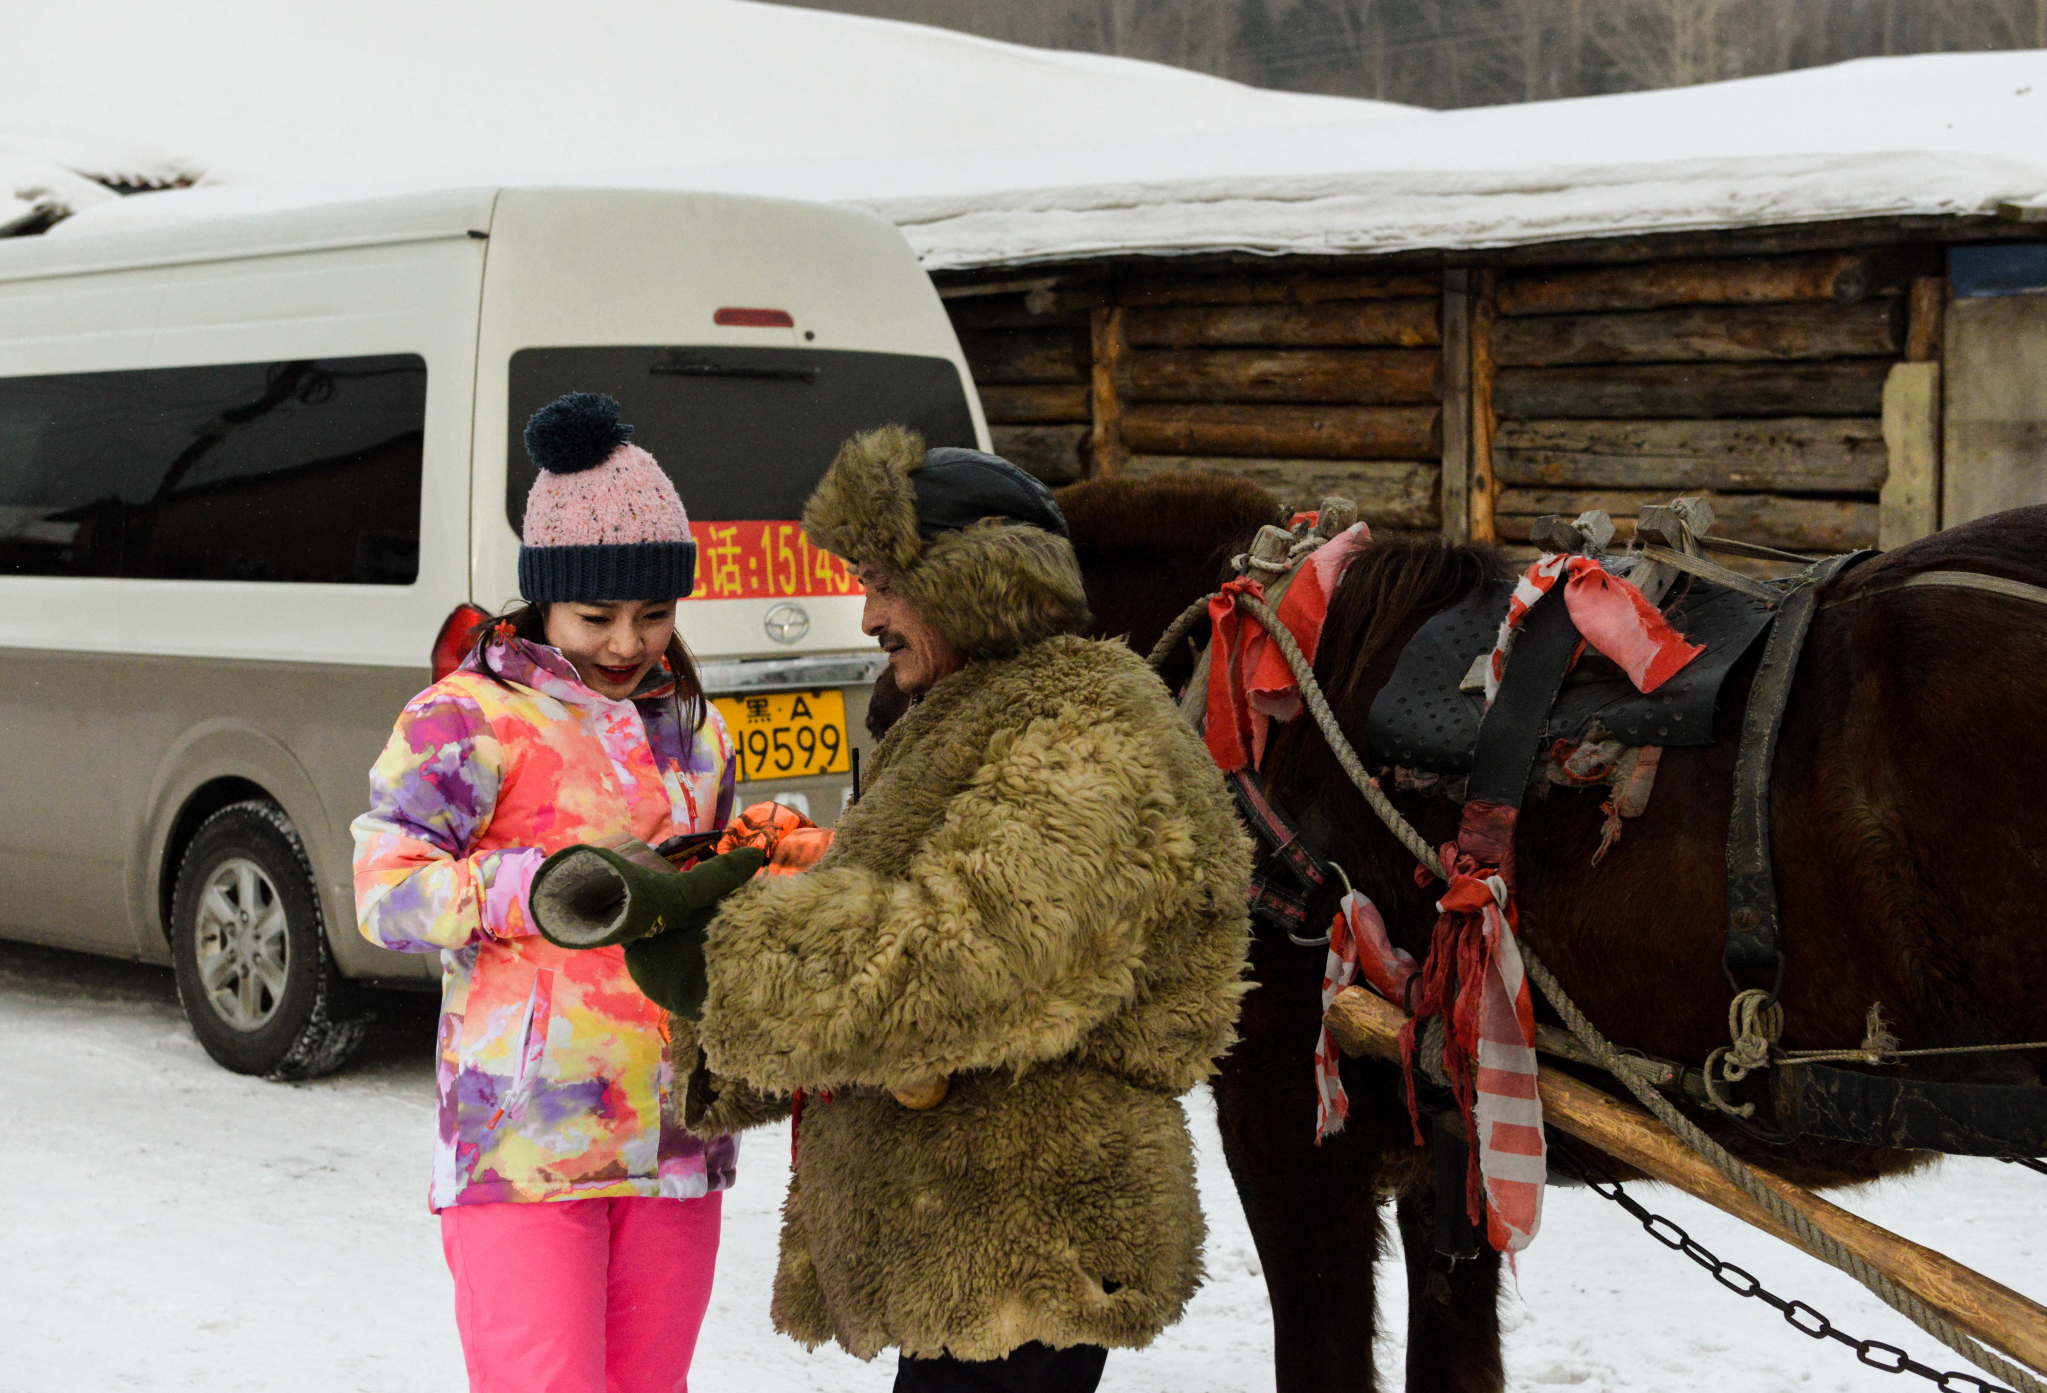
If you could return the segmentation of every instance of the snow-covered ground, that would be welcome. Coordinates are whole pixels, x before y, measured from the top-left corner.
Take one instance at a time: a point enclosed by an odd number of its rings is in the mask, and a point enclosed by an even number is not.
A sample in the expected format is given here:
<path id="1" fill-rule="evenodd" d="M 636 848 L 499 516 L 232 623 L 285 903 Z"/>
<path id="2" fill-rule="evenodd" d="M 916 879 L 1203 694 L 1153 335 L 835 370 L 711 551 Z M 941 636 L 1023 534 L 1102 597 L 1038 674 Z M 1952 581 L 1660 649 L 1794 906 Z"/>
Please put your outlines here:
<path id="1" fill-rule="evenodd" d="M 292 1087 L 239 1078 L 213 1067 L 184 1026 L 164 971 L 0 944 L 0 1225 L 0 1389 L 7 1393 L 82 1393 L 123 1389 L 399 1393 L 461 1389 L 462 1370 L 435 1224 L 423 1207 L 431 1109 L 431 1015 L 400 997 L 361 1062 L 339 1077 Z M 1614 1207 L 1583 1191 L 1551 1191 L 1542 1232 L 1506 1301 L 1508 1379 L 1514 1390 L 1736 1388 L 1758 1393 L 1904 1392 L 1897 1378 L 1860 1368 L 1841 1347 L 1807 1340 L 1643 1235 Z M 749 1137 L 728 1207 L 718 1283 L 692 1382 L 698 1393 L 878 1393 L 891 1385 L 892 1360 L 863 1365 L 833 1350 L 808 1353 L 771 1331 L 766 1312 L 788 1143 L 785 1127 Z M 1258 1264 L 1219 1154 L 1205 1096 L 1192 1099 L 1210 1227 L 1210 1280 L 1182 1323 L 1144 1353 L 1113 1355 L 1103 1387 L 1109 1393 L 1263 1393 L 1271 1388 L 1269 1319 Z M 1855 1211 L 2037 1295 L 2047 1246 L 2047 1180 L 1994 1162 L 1957 1161 L 1936 1175 L 1845 1197 Z M 1780 1291 L 1805 1298 L 1853 1333 L 1891 1340 L 1941 1368 L 1955 1362 L 1844 1278 L 1677 1194 L 1656 1190 L 1647 1201 Z M 1403 1283 L 1389 1279 L 1378 1365 L 1398 1388 L 1404 1314 Z"/>

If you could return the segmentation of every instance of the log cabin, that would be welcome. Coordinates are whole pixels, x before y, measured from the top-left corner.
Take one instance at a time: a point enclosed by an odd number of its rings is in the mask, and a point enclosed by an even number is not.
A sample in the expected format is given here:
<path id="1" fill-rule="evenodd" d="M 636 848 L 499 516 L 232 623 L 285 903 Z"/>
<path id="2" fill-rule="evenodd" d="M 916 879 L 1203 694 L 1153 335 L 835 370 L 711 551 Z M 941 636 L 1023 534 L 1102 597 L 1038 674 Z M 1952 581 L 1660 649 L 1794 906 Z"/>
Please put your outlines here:
<path id="1" fill-rule="evenodd" d="M 1713 498 L 1719 533 L 1809 554 L 1890 545 L 2009 506 L 2047 501 L 2047 196 L 2047 53 L 1882 59 L 1703 87 L 1235 135 L 1076 160 L 1074 184 L 995 196 L 973 192 L 875 202 L 918 246 L 960 333 L 996 447 L 1054 483 L 1097 474 L 1184 471 L 1247 475 L 1301 506 L 1333 491 L 1356 497 L 1373 527 L 1522 546 L 1536 516 L 1606 509 L 1627 536 L 1640 503 L 1700 492 Z"/>

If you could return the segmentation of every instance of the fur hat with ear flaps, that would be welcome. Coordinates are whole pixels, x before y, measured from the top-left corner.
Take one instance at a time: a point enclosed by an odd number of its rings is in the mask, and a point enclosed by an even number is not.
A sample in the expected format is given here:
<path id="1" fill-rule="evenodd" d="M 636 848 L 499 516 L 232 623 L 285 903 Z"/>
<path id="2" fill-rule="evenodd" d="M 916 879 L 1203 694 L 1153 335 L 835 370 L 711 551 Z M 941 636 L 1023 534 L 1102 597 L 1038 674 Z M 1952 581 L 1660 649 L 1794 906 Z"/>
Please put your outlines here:
<path id="1" fill-rule="evenodd" d="M 1085 591 L 1063 518 L 1048 489 L 1021 469 L 997 456 L 957 449 L 926 450 L 920 435 L 890 425 L 852 438 L 842 448 L 805 506 L 802 523 L 810 543 L 858 565 L 867 576 L 882 574 L 944 639 L 970 659 L 1006 656 L 1045 638 L 1081 631 L 1088 619 Z"/>

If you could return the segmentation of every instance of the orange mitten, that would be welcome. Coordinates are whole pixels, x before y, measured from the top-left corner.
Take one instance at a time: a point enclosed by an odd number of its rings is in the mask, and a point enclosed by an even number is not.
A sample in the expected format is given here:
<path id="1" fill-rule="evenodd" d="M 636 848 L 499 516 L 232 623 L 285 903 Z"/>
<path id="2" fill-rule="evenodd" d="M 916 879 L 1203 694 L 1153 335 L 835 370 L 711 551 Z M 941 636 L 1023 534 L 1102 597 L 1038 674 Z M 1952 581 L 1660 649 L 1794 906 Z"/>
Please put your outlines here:
<path id="1" fill-rule="evenodd" d="M 756 847 L 769 857 L 760 875 L 792 875 L 807 869 L 820 859 L 833 841 L 833 830 L 817 827 L 809 818 L 784 805 L 771 802 L 754 804 L 741 812 L 716 845 L 720 854 L 741 847 Z"/>

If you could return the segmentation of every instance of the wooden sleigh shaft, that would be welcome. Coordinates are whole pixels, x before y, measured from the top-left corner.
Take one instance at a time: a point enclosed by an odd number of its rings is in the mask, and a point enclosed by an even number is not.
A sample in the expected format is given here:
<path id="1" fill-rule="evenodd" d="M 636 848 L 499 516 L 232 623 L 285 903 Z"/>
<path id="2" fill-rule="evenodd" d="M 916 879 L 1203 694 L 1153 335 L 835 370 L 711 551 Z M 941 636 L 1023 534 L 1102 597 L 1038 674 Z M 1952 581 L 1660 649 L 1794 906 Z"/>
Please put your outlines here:
<path id="1" fill-rule="evenodd" d="M 1752 1164 L 1765 1183 L 1828 1235 L 1985 1344 L 2034 1369 L 2047 1369 L 2047 1308 L 1929 1248 L 1900 1237 Z M 1603 1091 L 1546 1065 L 1538 1072 L 1538 1089 L 1546 1124 L 1796 1246 L 1797 1241 L 1783 1225 L 1651 1117 Z M 1398 1035 L 1407 1018 L 1398 1008 L 1364 988 L 1353 986 L 1338 994 L 1325 1021 L 1344 1053 L 1399 1062 Z"/>

